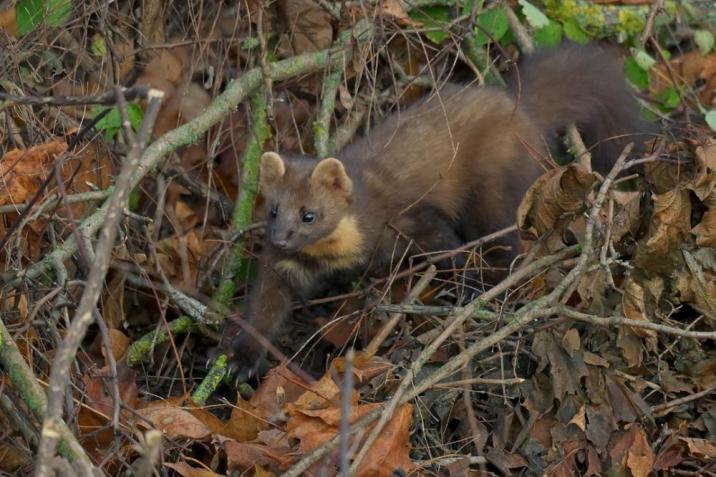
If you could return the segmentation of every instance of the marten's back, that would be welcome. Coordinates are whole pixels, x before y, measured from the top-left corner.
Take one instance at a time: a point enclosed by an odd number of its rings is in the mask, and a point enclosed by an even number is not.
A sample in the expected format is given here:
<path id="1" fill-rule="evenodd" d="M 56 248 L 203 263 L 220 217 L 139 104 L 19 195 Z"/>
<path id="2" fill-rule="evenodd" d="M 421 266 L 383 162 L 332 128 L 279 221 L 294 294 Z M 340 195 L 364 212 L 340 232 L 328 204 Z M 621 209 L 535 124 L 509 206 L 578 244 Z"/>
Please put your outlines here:
<path id="1" fill-rule="evenodd" d="M 431 205 L 461 225 L 467 238 L 492 231 L 514 222 L 516 209 L 526 189 L 544 171 L 538 160 L 548 152 L 547 142 L 554 133 L 574 121 L 585 136 L 588 147 L 597 144 L 614 146 L 596 148 L 594 161 L 599 171 L 607 170 L 627 141 L 642 140 L 649 127 L 639 119 L 639 108 L 623 77 L 617 58 L 609 51 L 595 45 L 564 45 L 556 49 L 541 51 L 522 64 L 509 90 L 464 85 L 448 84 L 436 93 L 401 112 L 396 113 L 372 131 L 370 135 L 349 146 L 340 156 L 352 176 L 362 178 L 367 215 L 393 216 L 409 207 Z"/>
<path id="2" fill-rule="evenodd" d="M 452 219 L 458 219 L 469 205 L 473 208 L 478 204 L 467 204 L 478 191 L 482 204 L 499 206 L 502 199 L 494 191 L 502 188 L 501 184 L 520 183 L 527 187 L 540 173 L 540 166 L 526 154 L 531 147 L 540 154 L 544 149 L 544 144 L 536 127 L 505 92 L 499 89 L 449 84 L 432 96 L 394 115 L 372 132 L 369 136 L 346 149 L 341 157 L 351 175 L 362 177 L 367 197 L 384 207 L 388 203 L 392 213 L 428 204 L 435 207 Z"/>

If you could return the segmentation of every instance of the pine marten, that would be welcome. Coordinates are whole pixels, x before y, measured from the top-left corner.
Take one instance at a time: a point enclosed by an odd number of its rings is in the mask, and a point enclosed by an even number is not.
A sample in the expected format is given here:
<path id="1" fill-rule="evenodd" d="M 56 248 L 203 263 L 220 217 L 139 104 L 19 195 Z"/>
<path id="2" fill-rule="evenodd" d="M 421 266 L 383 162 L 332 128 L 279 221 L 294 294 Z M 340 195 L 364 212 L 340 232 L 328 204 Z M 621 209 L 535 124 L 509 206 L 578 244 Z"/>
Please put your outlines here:
<path id="1" fill-rule="evenodd" d="M 290 312 L 293 299 L 310 296 L 322 280 L 340 274 L 384 267 L 409 243 L 422 252 L 447 250 L 515 223 L 515 212 L 527 188 L 545 171 L 535 155 L 548 155 L 548 138 L 572 122 L 578 126 L 588 147 L 593 144 L 594 168 L 604 170 L 632 138 L 623 136 L 646 131 L 639 118 L 639 106 L 625 83 L 618 61 L 608 52 L 596 46 L 565 45 L 553 50 L 538 52 L 523 62 L 508 89 L 448 84 L 434 94 L 387 119 L 364 138 L 358 139 L 334 158 L 319 159 L 268 152 L 262 155 L 260 167 L 260 190 L 267 204 L 267 234 L 259 264 L 258 278 L 251 291 L 244 319 L 269 340 Z M 252 375 L 265 355 L 264 348 L 245 331 L 235 336 L 225 336 L 234 371 L 239 370 L 242 378 Z M 517 250 L 518 236 L 507 238 L 507 244 Z"/>

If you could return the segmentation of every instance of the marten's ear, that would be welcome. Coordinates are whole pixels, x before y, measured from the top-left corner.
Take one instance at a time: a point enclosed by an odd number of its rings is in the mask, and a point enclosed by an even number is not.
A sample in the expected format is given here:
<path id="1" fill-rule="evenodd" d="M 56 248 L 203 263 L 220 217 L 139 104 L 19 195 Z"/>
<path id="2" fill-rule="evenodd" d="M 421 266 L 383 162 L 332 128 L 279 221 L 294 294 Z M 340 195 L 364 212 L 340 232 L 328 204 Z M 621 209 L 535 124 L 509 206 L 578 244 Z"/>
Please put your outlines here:
<path id="1" fill-rule="evenodd" d="M 284 162 L 280 156 L 274 152 L 266 152 L 261 156 L 260 171 L 260 188 L 263 189 L 267 186 L 274 184 L 282 179 L 285 173 L 285 166 Z"/>
<path id="2" fill-rule="evenodd" d="M 320 161 L 314 169 L 311 175 L 311 181 L 314 186 L 322 188 L 330 193 L 339 194 L 347 198 L 351 195 L 352 189 L 352 182 L 347 174 L 343 165 L 338 159 L 332 158 L 327 158 Z"/>

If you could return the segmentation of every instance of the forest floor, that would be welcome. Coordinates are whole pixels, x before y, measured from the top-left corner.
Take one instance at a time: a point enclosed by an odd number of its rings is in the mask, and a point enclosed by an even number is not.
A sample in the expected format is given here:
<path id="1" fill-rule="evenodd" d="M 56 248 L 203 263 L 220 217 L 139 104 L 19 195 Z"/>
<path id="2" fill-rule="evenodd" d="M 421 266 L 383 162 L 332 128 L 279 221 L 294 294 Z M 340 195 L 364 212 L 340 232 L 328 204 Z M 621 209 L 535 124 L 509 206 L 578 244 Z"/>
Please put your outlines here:
<path id="1" fill-rule="evenodd" d="M 0 475 L 69 475 L 294 476 L 505 475 L 716 476 L 716 10 L 708 1 L 518 1 L 392 0 L 353 2 L 294 0 L 91 2 L 21 0 L 0 2 L 0 396 Z M 506 279 L 463 306 L 455 306 L 460 273 L 435 271 L 436 256 L 397 257 L 391 274 L 369 277 L 299 304 L 275 341 L 267 374 L 237 386 L 226 375 L 225 360 L 208 360 L 225 319 L 240 318 L 262 240 L 261 198 L 256 196 L 260 152 L 278 150 L 326 157 L 448 80 L 500 86 L 509 67 L 534 50 L 566 41 L 614 44 L 624 56 L 624 71 L 648 118 L 661 128 L 643 156 L 624 153 L 605 177 L 593 172 L 577 130 L 568 131 L 549 168 L 524 197 L 516 222 L 527 248 Z M 497 233 L 440 256 L 466 255 L 476 269 L 483 267 Z"/>

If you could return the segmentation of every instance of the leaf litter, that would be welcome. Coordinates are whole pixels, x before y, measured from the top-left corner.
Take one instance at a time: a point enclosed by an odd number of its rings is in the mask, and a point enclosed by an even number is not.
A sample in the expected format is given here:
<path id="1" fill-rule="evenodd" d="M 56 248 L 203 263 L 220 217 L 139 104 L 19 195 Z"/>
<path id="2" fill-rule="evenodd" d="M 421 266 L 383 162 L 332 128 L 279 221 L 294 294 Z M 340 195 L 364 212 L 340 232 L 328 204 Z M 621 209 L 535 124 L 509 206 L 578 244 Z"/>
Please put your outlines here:
<path id="1" fill-rule="evenodd" d="M 282 365 L 274 368 L 251 390 L 238 395 L 225 385 L 208 406 L 195 405 L 188 392 L 203 375 L 196 362 L 205 358 L 208 340 L 193 332 L 155 345 L 149 358 L 134 370 L 125 365 L 127 347 L 145 333 L 164 328 L 162 320 L 178 315 L 177 307 L 165 299 L 157 285 L 168 284 L 204 300 L 216 282 L 226 250 L 228 217 L 196 192 L 196 183 L 235 200 L 240 188 L 240 158 L 249 138 L 245 106 L 166 165 L 183 170 L 182 183 L 164 169 L 159 173 L 166 186 L 160 223 L 138 222 L 125 227 L 99 307 L 108 327 L 107 342 L 95 331 L 78 360 L 72 395 L 76 429 L 87 452 L 111 474 L 138 462 L 144 450 L 136 444 L 153 429 L 162 432 L 162 472 L 181 476 L 278 475 L 340 433 L 342 418 L 351 423 L 379 409 L 392 398 L 402 375 L 423 349 L 419 338 L 441 329 L 441 318 L 428 312 L 407 317 L 374 358 L 360 355 L 348 365 L 343 348 L 366 342 L 366 319 L 379 323 L 386 318 L 360 300 L 330 338 L 298 357 L 313 376 L 298 375 Z M 655 471 L 715 472 L 716 440 L 716 351 L 711 340 L 699 341 L 638 326 L 602 327 L 560 315 L 539 323 L 472 360 L 470 372 L 483 383 L 438 386 L 412 402 L 398 406 L 358 469 L 358 476 L 390 476 L 398 469 L 428 475 L 650 475 Z M 715 331 L 716 317 L 716 138 L 702 131 L 660 140 L 665 154 L 688 160 L 644 164 L 645 181 L 633 190 L 611 190 L 598 227 L 607 259 L 581 275 L 567 304 L 580 312 L 698 331 Z M 157 137 L 195 118 L 207 108 L 218 89 L 208 78 L 220 62 L 228 79 L 258 63 L 257 51 L 228 40 L 254 34 L 261 2 L 246 2 L 248 25 L 237 25 L 235 11 L 216 9 L 217 20 L 199 26 L 220 45 L 209 54 L 184 46 L 182 36 L 167 40 L 178 45 L 141 58 L 134 43 L 117 38 L 113 45 L 121 77 L 139 67 L 134 83 L 152 86 L 167 93 L 155 130 Z M 117 172 L 115 154 L 95 139 L 69 149 L 74 130 L 56 134 L 33 138 L 31 148 L 4 147 L 0 167 L 0 205 L 42 204 L 58 195 L 105 190 Z M 583 241 L 587 213 L 601 179 L 577 164 L 548 170 L 529 190 L 517 214 L 520 231 L 538 258 Z M 48 295 L 47 287 L 32 284 L 30 289 L 11 294 L 1 303 L 4 319 L 24 358 L 44 378 L 65 325 L 38 326 L 37 317 L 59 324 L 58 313 L 81 295 L 76 284 Z M 267 56 L 284 57 L 327 49 L 345 26 L 316 1 L 278 1 L 275 9 L 264 12 L 263 27 L 282 26 Z M 310 149 L 323 78 L 318 74 L 273 85 L 275 141 L 291 150 Z M 5 271 L 40 259 L 96 207 L 92 202 L 49 207 L 16 233 L 17 249 L 1 258 Z M 354 110 L 375 105 L 377 119 L 398 100 L 376 103 L 366 68 L 375 66 L 369 48 L 355 55 L 341 87 L 335 122 L 345 125 Z M 668 61 L 680 85 L 701 85 L 697 96 L 702 105 L 713 106 L 714 55 L 693 50 Z M 427 12 L 411 17 L 404 1 L 385 1 L 368 13 L 397 24 L 392 31 L 420 38 L 417 28 L 440 23 Z M 565 276 L 568 262 L 515 290 L 500 306 L 506 317 L 525 302 L 539 297 Z M 446 66 L 437 50 L 428 52 L 407 42 L 382 53 L 411 76 L 432 64 Z M 498 324 L 475 318 L 467 323 L 461 337 L 444 344 L 427 367 L 431 370 L 459 351 L 463 341 L 488 337 Z M 32 454 L 19 432 L 0 443 L 0 470 L 11 472 L 31 468 Z M 66 75 L 47 88 L 47 94 L 90 94 L 101 91 L 107 64 L 82 84 Z M 127 220 L 154 215 L 161 186 L 154 175 L 134 191 L 137 203 Z M 676 86 L 666 64 L 652 68 L 651 94 Z M 339 457 L 335 451 L 309 468 L 313 475 L 336 475 Z M 342 307 L 330 302 L 310 317 L 327 323 L 341 317 Z M 399 280 L 393 289 L 373 287 L 398 302 L 412 282 Z M 58 171 L 66 191 L 60 192 L 55 180 L 43 189 L 62 155 L 69 155 Z M 286 348 L 308 340 L 305 328 L 295 324 Z M 0 15 L 0 27 L 17 36 L 16 21 L 7 11 Z M 371 430 L 370 425 L 350 438 L 349 447 L 357 450 Z M 6 234 L 22 208 L 4 214 L 0 235 Z M 421 295 L 421 302 L 442 304 L 439 287 Z M 69 118 L 81 119 L 86 107 L 63 108 Z M 67 273 L 74 277 L 82 270 L 80 262 L 67 262 Z M 345 371 L 350 366 L 355 386 L 345 390 Z M 1 408 L 0 421 L 9 429 L 7 408 Z M 406 98 L 421 87 L 405 84 Z M 12 108 L 15 123 L 23 117 Z M 452 464 L 440 459 L 456 455 Z M 438 43 L 448 48 L 445 34 Z M 349 392 L 348 407 L 341 400 Z"/>

